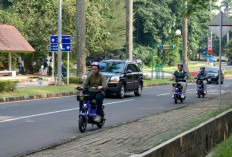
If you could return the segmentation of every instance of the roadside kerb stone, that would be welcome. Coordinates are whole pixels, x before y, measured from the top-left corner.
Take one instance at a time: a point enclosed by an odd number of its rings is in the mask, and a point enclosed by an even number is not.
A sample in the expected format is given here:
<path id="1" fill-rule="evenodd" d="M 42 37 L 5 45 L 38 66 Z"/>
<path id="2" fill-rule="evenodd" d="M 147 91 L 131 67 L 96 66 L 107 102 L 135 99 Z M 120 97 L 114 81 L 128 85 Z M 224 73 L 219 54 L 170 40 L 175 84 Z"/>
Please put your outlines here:
<path id="1" fill-rule="evenodd" d="M 198 121 L 203 118 L 209 117 L 212 112 L 218 111 L 218 102 L 217 98 L 206 101 L 203 100 L 199 103 L 191 104 L 185 107 L 167 112 L 139 119 L 139 120 L 107 129 L 103 129 L 102 131 L 97 131 L 91 134 L 86 134 L 86 136 L 77 137 L 76 139 L 72 140 L 72 142 L 50 148 L 46 150 L 29 155 L 29 156 L 34 157 L 51 157 L 55 156 L 57 157 L 74 156 L 83 157 L 87 156 L 92 157 L 98 157 L 129 156 L 133 154 L 139 154 L 148 150 L 167 140 L 172 138 L 181 133 L 195 126 Z M 222 96 L 222 107 L 227 107 L 232 105 L 231 96 L 232 98 L 232 92 Z"/>
<path id="2" fill-rule="evenodd" d="M 75 92 L 58 93 L 49 94 L 45 94 L 30 96 L 26 96 L 12 97 L 4 98 L 0 98 L 0 103 L 8 102 L 19 101 L 27 100 L 38 99 L 42 99 L 56 97 L 68 96 L 77 95 L 78 93 L 78 91 L 73 91 Z"/>

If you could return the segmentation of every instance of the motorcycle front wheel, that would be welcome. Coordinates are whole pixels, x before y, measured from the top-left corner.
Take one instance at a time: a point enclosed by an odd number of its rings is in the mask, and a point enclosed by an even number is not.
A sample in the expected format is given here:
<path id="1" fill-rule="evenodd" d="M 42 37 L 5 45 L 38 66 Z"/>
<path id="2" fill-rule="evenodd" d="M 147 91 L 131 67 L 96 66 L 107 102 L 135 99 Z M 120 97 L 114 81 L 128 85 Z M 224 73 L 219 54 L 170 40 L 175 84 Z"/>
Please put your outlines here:
<path id="1" fill-rule="evenodd" d="M 87 121 L 84 116 L 81 116 L 79 119 L 79 129 L 81 133 L 84 133 L 86 131 L 87 125 Z"/>

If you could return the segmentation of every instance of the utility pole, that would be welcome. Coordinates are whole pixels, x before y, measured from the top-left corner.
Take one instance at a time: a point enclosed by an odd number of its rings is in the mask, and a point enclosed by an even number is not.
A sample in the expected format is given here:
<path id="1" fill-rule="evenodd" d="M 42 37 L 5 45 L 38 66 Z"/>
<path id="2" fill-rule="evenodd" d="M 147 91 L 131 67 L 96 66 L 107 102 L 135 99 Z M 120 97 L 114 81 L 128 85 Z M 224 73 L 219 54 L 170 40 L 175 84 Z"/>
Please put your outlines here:
<path id="1" fill-rule="evenodd" d="M 132 55 L 133 51 L 133 0 L 126 0 L 126 49 L 128 57 L 128 59 L 132 61 L 133 53 Z"/>
<path id="2" fill-rule="evenodd" d="M 185 12 L 183 16 L 183 29 L 182 27 L 183 31 L 183 40 L 182 38 L 183 45 L 182 54 L 183 52 L 182 56 L 184 68 L 185 71 L 188 72 L 188 56 L 187 52 L 188 54 L 187 50 L 188 34 L 188 29 L 187 24 L 188 20 L 187 17 L 187 13 Z M 184 2 L 184 5 L 186 9 L 187 7 L 187 0 Z"/>
<path id="3" fill-rule="evenodd" d="M 86 62 L 85 45 L 85 0 L 76 0 L 76 7 L 77 25 L 77 59 L 77 76 L 80 76 L 86 73 Z"/>
<path id="4" fill-rule="evenodd" d="M 60 86 L 62 85 L 61 75 L 62 75 L 61 63 L 62 61 L 62 51 L 61 53 L 62 47 L 62 39 L 61 41 L 62 35 L 62 0 L 58 0 L 58 64 L 57 62 L 58 69 L 57 67 L 58 71 L 58 76 L 57 85 Z"/>

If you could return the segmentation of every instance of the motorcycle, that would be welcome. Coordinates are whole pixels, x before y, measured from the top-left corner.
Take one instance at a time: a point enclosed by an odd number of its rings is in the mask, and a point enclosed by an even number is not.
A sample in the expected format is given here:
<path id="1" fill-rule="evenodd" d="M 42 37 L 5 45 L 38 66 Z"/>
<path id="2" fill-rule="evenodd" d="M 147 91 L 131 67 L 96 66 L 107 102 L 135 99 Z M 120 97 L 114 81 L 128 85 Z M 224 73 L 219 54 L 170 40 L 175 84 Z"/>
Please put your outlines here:
<path id="1" fill-rule="evenodd" d="M 97 125 L 97 126 L 99 129 L 103 127 L 106 120 L 105 118 L 104 109 L 104 105 L 102 109 L 101 121 L 99 122 L 94 121 L 95 117 L 96 119 L 97 113 L 96 115 L 97 109 L 97 104 L 95 98 L 94 100 L 90 94 L 88 94 L 91 89 L 94 90 L 98 88 L 96 87 L 77 87 L 76 89 L 80 91 L 80 93 L 81 94 L 77 95 L 77 101 L 79 101 L 81 105 L 82 102 L 82 109 L 80 109 L 79 118 L 79 129 L 81 133 L 84 133 L 86 131 L 87 125 L 88 124 L 92 124 L 92 126 Z M 83 94 L 83 93 L 87 93 L 87 94 Z"/>
<path id="2" fill-rule="evenodd" d="M 174 97 L 173 98 L 176 105 L 178 101 L 179 100 L 182 104 L 183 102 L 185 99 L 186 98 L 181 98 L 182 93 L 183 89 L 183 88 L 180 83 L 176 82 L 172 84 L 173 86 L 174 87 L 175 87 Z"/>
<path id="3" fill-rule="evenodd" d="M 205 91 L 204 87 L 205 89 L 203 81 L 207 79 L 197 79 L 196 84 L 197 82 L 198 86 L 197 93 L 199 99 L 202 95 L 203 99 L 205 96 L 204 89 Z"/>

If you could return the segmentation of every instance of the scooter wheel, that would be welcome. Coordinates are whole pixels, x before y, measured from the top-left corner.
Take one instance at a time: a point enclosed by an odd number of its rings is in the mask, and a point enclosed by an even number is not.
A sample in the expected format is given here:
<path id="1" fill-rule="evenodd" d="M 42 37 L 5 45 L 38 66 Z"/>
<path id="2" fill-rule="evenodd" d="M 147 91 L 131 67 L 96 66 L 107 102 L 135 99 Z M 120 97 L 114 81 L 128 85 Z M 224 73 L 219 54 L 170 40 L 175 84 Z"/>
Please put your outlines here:
<path id="1" fill-rule="evenodd" d="M 100 130 L 104 125 L 105 123 L 105 119 L 103 115 L 101 118 L 102 119 L 101 122 L 97 123 L 97 126 Z"/>
<path id="2" fill-rule="evenodd" d="M 174 99 L 175 104 L 177 104 L 177 98 Z"/>
<path id="3" fill-rule="evenodd" d="M 180 102 L 183 103 L 183 100 L 185 99 L 180 99 Z"/>
<path id="4" fill-rule="evenodd" d="M 84 133 L 86 131 L 87 125 L 87 119 L 86 121 L 85 117 L 81 116 L 79 119 L 79 129 L 81 133 Z"/>

